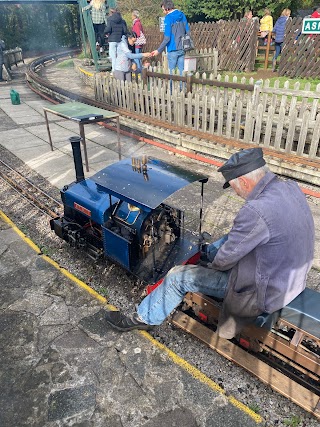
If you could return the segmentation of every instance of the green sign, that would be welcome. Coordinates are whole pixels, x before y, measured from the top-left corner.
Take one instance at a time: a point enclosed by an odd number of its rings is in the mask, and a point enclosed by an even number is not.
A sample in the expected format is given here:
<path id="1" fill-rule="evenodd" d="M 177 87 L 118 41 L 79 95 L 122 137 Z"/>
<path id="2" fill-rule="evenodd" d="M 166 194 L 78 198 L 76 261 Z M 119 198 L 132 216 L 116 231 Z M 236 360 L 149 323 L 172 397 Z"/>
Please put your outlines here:
<path id="1" fill-rule="evenodd" d="M 303 21 L 302 29 L 302 33 L 305 34 L 320 34 L 320 19 L 314 18 L 305 18 Z"/>

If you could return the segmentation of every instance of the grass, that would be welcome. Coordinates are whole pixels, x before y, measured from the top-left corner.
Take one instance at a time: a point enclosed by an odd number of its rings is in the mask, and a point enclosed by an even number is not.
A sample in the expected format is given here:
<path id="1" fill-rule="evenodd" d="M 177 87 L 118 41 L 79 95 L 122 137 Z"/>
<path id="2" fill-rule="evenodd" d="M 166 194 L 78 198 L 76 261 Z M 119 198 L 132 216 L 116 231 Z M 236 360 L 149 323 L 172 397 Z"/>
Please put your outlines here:
<path id="1" fill-rule="evenodd" d="M 100 286 L 97 290 L 97 291 L 99 294 L 107 299 L 108 299 L 108 295 L 109 297 L 108 293 L 107 288 L 103 286 Z"/>
<path id="2" fill-rule="evenodd" d="M 291 418 L 287 419 L 286 418 L 283 422 L 286 426 L 291 427 L 298 427 L 299 423 L 300 425 L 301 420 L 299 416 L 292 416 Z"/>
<path id="3" fill-rule="evenodd" d="M 89 51 L 86 53 L 83 51 L 78 55 L 77 56 L 78 59 L 81 59 L 90 58 L 90 54 L 88 52 L 90 52 L 90 48 L 88 46 L 87 50 Z"/>
<path id="4" fill-rule="evenodd" d="M 274 76 L 268 78 L 270 81 L 271 88 L 278 79 L 280 83 L 280 87 L 282 87 L 286 81 L 289 81 L 289 88 L 293 90 L 295 82 L 300 82 L 300 89 L 304 90 L 303 89 L 306 83 L 310 83 L 310 91 L 315 91 L 318 84 L 320 84 L 320 79 L 291 78 L 284 76 L 279 76 L 275 74 Z M 249 80 L 252 76 L 255 80 L 266 79 L 259 73 L 266 70 L 258 69 L 253 72 L 230 72 L 224 71 L 220 73 L 222 77 L 229 76 L 229 81 L 232 81 L 233 76 L 237 76 L 239 80 L 243 77 Z"/>
<path id="5" fill-rule="evenodd" d="M 51 256 L 52 254 L 52 250 L 50 248 L 40 245 L 39 244 L 39 248 L 41 252 L 41 253 L 47 256 Z"/>
<path id="6" fill-rule="evenodd" d="M 57 64 L 57 68 L 70 68 L 74 66 L 73 59 L 68 59 L 66 60 L 65 60 Z"/>
<path id="7" fill-rule="evenodd" d="M 259 414 L 261 411 L 261 409 L 258 404 L 254 403 L 248 405 L 249 409 L 250 409 L 257 414 Z"/>

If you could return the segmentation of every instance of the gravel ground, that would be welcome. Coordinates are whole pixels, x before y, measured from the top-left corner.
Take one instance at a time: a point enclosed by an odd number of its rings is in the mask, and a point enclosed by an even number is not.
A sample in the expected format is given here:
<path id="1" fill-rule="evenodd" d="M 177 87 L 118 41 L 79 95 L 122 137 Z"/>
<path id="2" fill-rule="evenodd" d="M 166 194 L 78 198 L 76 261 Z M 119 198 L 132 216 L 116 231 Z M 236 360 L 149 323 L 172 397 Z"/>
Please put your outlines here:
<path id="1" fill-rule="evenodd" d="M 292 403 L 260 382 L 260 381 L 193 338 L 172 326 L 169 320 L 152 332 L 153 336 L 220 385 L 225 391 L 257 412 L 265 419 L 264 426 L 295 427 L 313 427 L 320 426 L 320 422 Z M 128 312 L 132 311 L 136 303 L 140 301 L 143 285 L 119 267 L 106 260 L 96 263 L 85 255 L 75 251 L 49 231 L 49 218 L 30 206 L 0 180 L 0 190 L 1 210 L 29 237 L 48 255 L 79 278 L 91 286 L 108 299 L 110 303 Z M 59 191 L 26 166 L 12 154 L 0 146 L 0 155 L 2 159 L 30 179 L 53 197 L 59 199 Z M 217 204 L 205 213 L 207 223 L 210 227 L 210 212 L 214 209 L 221 209 L 221 216 L 215 212 L 219 219 L 219 231 L 227 229 L 234 215 L 234 208 L 230 210 L 227 204 Z M 312 269 L 309 276 L 308 286 L 319 290 L 320 274 L 317 269 Z M 188 196 L 181 194 L 181 207 L 188 206 Z M 212 232 L 218 235 L 218 227 Z M 187 226 L 192 227 L 193 219 Z M 315 207 L 320 201 L 315 200 Z M 215 197 L 213 193 L 213 202 Z"/>

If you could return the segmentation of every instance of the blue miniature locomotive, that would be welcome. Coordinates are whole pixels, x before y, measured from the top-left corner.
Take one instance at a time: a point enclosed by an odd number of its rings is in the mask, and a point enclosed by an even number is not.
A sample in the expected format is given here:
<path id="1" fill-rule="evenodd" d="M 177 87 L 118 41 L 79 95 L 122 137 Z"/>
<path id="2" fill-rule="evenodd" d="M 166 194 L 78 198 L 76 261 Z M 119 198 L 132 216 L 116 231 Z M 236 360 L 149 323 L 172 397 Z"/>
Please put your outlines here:
<path id="1" fill-rule="evenodd" d="M 51 220 L 51 228 L 61 238 L 68 242 L 71 246 L 85 250 L 92 258 L 97 259 L 104 256 L 116 262 L 141 279 L 150 283 L 159 280 L 174 265 L 183 263 L 199 251 L 199 239 L 184 229 L 184 211 L 164 203 L 166 199 L 178 190 L 195 181 L 201 181 L 203 197 L 203 185 L 209 178 L 155 159 L 125 159 L 109 166 L 89 178 L 84 178 L 80 148 L 80 138 L 74 137 L 69 139 L 72 143 L 76 172 L 76 181 L 64 187 L 61 192 L 65 215 Z"/>

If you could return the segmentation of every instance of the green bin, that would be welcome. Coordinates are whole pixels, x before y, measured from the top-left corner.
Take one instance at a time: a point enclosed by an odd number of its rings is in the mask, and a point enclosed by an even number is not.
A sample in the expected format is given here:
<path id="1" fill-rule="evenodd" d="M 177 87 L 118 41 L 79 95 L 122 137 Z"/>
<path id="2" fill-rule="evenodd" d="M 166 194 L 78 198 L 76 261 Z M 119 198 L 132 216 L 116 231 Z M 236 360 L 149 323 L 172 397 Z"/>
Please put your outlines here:
<path id="1" fill-rule="evenodd" d="M 19 105 L 20 103 L 20 96 L 18 92 L 13 89 L 10 90 L 10 95 L 11 101 L 13 105 Z"/>

